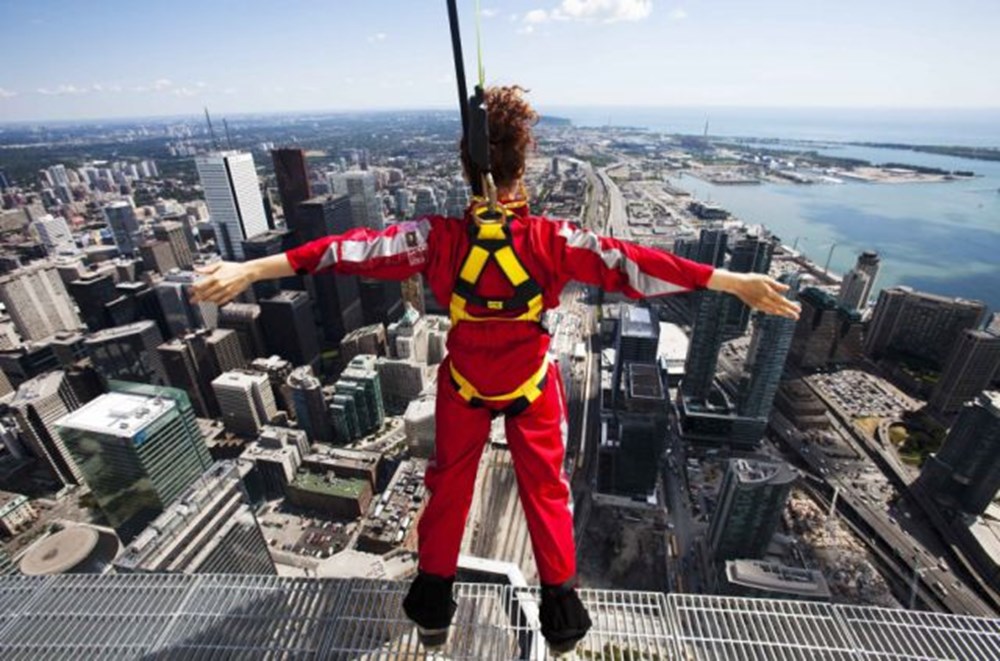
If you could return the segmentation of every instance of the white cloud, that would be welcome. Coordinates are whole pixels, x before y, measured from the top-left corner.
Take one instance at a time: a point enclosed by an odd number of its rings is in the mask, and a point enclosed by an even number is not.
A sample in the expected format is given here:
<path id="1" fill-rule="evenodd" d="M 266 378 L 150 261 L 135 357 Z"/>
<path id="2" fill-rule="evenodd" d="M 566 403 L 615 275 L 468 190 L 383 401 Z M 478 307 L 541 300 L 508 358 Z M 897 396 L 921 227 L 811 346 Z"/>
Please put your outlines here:
<path id="1" fill-rule="evenodd" d="M 191 97 L 196 95 L 196 90 L 186 87 L 179 87 L 171 90 L 172 94 L 179 97 Z"/>
<path id="2" fill-rule="evenodd" d="M 222 93 L 228 95 L 236 94 L 237 93 L 237 89 L 233 87 L 229 87 L 222 90 Z"/>
<path id="3" fill-rule="evenodd" d="M 343 82 L 347 85 L 352 85 L 356 82 L 354 78 L 349 76 L 345 77 Z"/>
<path id="4" fill-rule="evenodd" d="M 162 91 L 167 89 L 173 86 L 173 82 L 171 80 L 164 78 L 155 80 L 151 86 L 154 91 Z"/>
<path id="5" fill-rule="evenodd" d="M 535 25 L 531 24 L 527 24 L 517 29 L 517 33 L 526 35 L 534 33 L 535 29 Z"/>
<path id="6" fill-rule="evenodd" d="M 535 24 L 550 20 L 595 21 L 610 23 L 622 21 L 636 21 L 645 19 L 651 14 L 653 6 L 652 0 L 561 0 L 558 7 L 547 12 L 543 9 L 532 10 L 525 15 L 524 22 L 528 24 Z"/>
<path id="7" fill-rule="evenodd" d="M 195 86 L 199 88 L 205 88 L 209 85 L 203 81 L 199 81 L 195 83 Z"/>
<path id="8" fill-rule="evenodd" d="M 672 20 L 682 20 L 688 17 L 688 13 L 682 8 L 678 8 L 671 11 L 668 16 Z"/>
<path id="9" fill-rule="evenodd" d="M 5 89 L 0 86 L 0 99 L 12 98 L 18 95 L 17 92 Z"/>
<path id="10" fill-rule="evenodd" d="M 499 10 L 494 8 L 484 8 L 481 12 L 483 18 L 493 18 L 499 14 Z"/>
<path id="11" fill-rule="evenodd" d="M 549 13 L 542 9 L 535 9 L 526 13 L 523 19 L 525 23 L 530 25 L 535 24 L 542 23 L 549 20 Z"/>
<path id="12" fill-rule="evenodd" d="M 380 32 L 375 34 L 368 37 L 367 39 L 368 43 L 376 43 L 385 41 L 387 37 L 387 34 L 383 32 Z"/>
<path id="13" fill-rule="evenodd" d="M 71 84 L 65 84 L 52 88 L 38 88 L 37 93 L 44 95 L 54 95 L 52 96 L 69 95 L 84 94 L 89 91 L 87 88 L 81 87 Z"/>

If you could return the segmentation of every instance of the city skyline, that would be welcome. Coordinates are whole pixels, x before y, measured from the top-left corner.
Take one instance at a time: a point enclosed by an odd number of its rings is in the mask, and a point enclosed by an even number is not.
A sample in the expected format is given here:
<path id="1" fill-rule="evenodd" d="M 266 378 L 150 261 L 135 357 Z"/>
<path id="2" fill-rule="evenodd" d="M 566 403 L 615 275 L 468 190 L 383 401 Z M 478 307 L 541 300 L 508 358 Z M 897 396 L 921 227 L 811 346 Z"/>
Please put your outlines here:
<path id="1" fill-rule="evenodd" d="M 1000 19 L 1000 5 L 974 0 L 946 12 L 926 2 L 867 6 L 853 0 L 819 11 L 784 0 L 746 5 L 730 1 L 712 3 L 641 0 L 520 0 L 485 3 L 482 12 L 483 52 L 487 83 L 520 83 L 531 89 L 538 107 L 598 105 L 660 107 L 771 107 L 1000 108 L 1000 93 L 980 64 L 1000 58 L 1000 47 L 991 36 Z M 355 1 L 332 9 L 303 2 L 280 8 L 256 2 L 237 15 L 231 2 L 132 6 L 115 1 L 96 8 L 57 0 L 29 5 L 5 1 L 0 38 L 19 64 L 0 75 L 0 122 L 191 115 L 207 105 L 220 114 L 393 109 L 452 109 L 456 97 L 445 4 L 396 3 L 390 8 Z M 474 78 L 476 49 L 474 3 L 460 2 L 467 76 Z M 93 32 L 120 35 L 124 48 L 112 52 L 80 37 Z M 577 50 L 579 44 L 598 39 L 601 47 Z"/>

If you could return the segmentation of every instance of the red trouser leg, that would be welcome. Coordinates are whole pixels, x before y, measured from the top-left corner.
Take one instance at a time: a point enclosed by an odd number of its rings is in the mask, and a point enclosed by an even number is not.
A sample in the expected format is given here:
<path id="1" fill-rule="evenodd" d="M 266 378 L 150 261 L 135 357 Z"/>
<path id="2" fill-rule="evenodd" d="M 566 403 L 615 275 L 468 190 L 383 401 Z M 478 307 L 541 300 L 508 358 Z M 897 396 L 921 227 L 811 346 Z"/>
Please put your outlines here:
<path id="1" fill-rule="evenodd" d="M 418 525 L 419 568 L 425 572 L 443 577 L 452 577 L 456 572 L 461 542 L 474 491 L 476 475 L 482 452 L 489 437 L 491 417 L 488 409 L 472 407 L 458 395 L 450 381 L 447 359 L 439 368 L 436 407 L 435 455 L 429 461 L 424 480 L 430 497 Z"/>
<path id="2" fill-rule="evenodd" d="M 541 582 L 545 584 L 561 584 L 574 577 L 576 572 L 576 560 L 570 487 L 563 468 L 567 430 L 564 393 L 559 370 L 555 364 L 550 364 L 544 392 L 529 407 L 518 415 L 506 418 L 505 425 L 508 445 L 511 452 L 518 484 L 519 496 L 524 509 Z"/>

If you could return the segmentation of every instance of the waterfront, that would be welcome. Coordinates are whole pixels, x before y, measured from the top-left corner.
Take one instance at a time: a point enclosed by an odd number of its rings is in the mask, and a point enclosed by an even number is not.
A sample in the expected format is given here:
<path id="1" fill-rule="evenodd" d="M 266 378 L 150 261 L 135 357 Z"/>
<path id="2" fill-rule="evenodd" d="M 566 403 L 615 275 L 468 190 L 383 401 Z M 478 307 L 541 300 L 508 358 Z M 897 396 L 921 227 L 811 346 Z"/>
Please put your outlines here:
<path id="1" fill-rule="evenodd" d="M 857 253 L 865 249 L 877 249 L 884 257 L 878 288 L 901 284 L 936 293 L 984 300 L 994 311 L 1000 308 L 1000 164 L 914 152 L 843 145 L 819 150 L 824 153 L 879 162 L 895 162 L 950 169 L 973 169 L 979 176 L 973 179 L 939 183 L 893 185 L 854 183 L 818 185 L 764 184 L 753 186 L 718 186 L 686 175 L 675 182 L 700 198 L 719 203 L 748 223 L 763 223 L 790 245 L 795 244 L 815 261 L 825 265 L 832 244 L 837 243 L 829 268 L 842 273 L 851 267 Z"/>
<path id="2" fill-rule="evenodd" d="M 878 249 L 884 260 L 876 289 L 902 284 L 934 293 L 984 300 L 993 311 L 1000 308 L 1000 162 L 973 160 L 911 151 L 851 145 L 847 141 L 892 142 L 920 145 L 1000 146 L 1000 126 L 995 121 L 996 112 L 977 110 L 742 109 L 640 108 L 565 109 L 561 110 L 576 125 L 627 125 L 668 133 L 701 134 L 707 117 L 710 135 L 816 142 L 809 145 L 767 143 L 767 149 L 815 150 L 828 155 L 880 163 L 896 163 L 976 172 L 976 178 L 939 183 L 885 184 L 858 183 L 803 185 L 767 183 L 743 186 L 715 185 L 687 175 L 670 181 L 703 200 L 718 203 L 749 224 L 760 223 L 821 265 L 826 263 L 832 244 L 837 243 L 829 268 L 846 273 L 861 250 Z"/>

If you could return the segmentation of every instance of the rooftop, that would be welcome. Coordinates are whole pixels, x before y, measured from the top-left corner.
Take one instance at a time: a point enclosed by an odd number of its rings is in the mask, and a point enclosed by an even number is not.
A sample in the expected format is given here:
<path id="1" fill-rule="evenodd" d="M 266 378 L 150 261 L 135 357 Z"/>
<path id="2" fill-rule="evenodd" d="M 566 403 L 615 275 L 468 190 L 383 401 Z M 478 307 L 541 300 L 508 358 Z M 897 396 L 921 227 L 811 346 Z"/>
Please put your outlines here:
<path id="1" fill-rule="evenodd" d="M 806 598 L 829 599 L 831 594 L 822 572 L 816 570 L 804 569 L 756 560 L 737 560 L 725 562 L 726 575 L 729 581 L 735 584 L 760 590 L 793 594 Z"/>
<path id="2" fill-rule="evenodd" d="M 143 332 L 151 328 L 155 327 L 155 322 L 147 320 L 144 320 L 132 323 L 100 330 L 89 334 L 85 342 L 87 344 L 93 344 L 120 338 Z"/>
<path id="3" fill-rule="evenodd" d="M 362 479 L 329 477 L 306 472 L 297 474 L 293 485 L 302 489 L 344 498 L 358 498 L 363 492 L 368 482 Z"/>
<path id="4" fill-rule="evenodd" d="M 60 573 L 71 569 L 85 560 L 98 544 L 99 535 L 96 529 L 85 526 L 74 526 L 57 532 L 32 545 L 20 560 L 20 571 L 31 576 Z"/>
<path id="5" fill-rule="evenodd" d="M 423 660 L 413 625 L 404 619 L 400 605 L 407 583 L 367 579 L 315 579 L 205 574 L 135 574 L 0 578 L 0 656 L 7 659 L 104 658 L 254 658 Z M 581 659 L 746 659 L 911 660 L 1000 658 L 1000 621 L 932 613 L 776 600 L 582 589 L 581 594 L 595 624 L 581 646 Z M 456 661 L 546 658 L 538 635 L 537 588 L 461 583 L 456 585 L 458 608 L 447 657 Z"/>
<path id="6" fill-rule="evenodd" d="M 659 327 L 658 323 L 653 321 L 649 308 L 623 304 L 621 312 L 621 335 L 629 337 L 656 338 Z"/>
<path id="7" fill-rule="evenodd" d="M 174 400 L 161 397 L 149 397 L 113 392 L 99 397 L 60 419 L 56 425 L 104 435 L 130 439 L 135 438 L 138 443 L 140 432 L 159 417 L 176 406 Z"/>
<path id="8" fill-rule="evenodd" d="M 732 460 L 731 467 L 741 483 L 768 483 L 777 485 L 794 481 L 797 475 L 788 464 L 782 461 L 775 462 L 741 458 Z"/>

